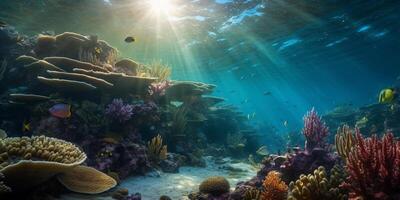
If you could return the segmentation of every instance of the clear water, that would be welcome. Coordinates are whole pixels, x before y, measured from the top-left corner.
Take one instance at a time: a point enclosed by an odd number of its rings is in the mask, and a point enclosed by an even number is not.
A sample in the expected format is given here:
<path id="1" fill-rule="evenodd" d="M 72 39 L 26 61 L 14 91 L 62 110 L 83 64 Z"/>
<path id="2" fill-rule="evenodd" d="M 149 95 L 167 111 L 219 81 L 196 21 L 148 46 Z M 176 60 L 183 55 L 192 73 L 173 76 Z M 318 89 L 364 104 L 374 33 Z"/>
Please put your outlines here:
<path id="1" fill-rule="evenodd" d="M 400 5 L 399 1 L 345 0 L 213 0 L 162 0 L 158 1 L 144 0 L 38 0 L 34 1 L 22 0 L 0 0 L 0 21 L 4 21 L 13 26 L 21 33 L 32 36 L 47 31 L 57 34 L 68 31 L 88 35 L 96 35 L 118 49 L 121 57 L 129 57 L 141 63 L 149 63 L 154 60 L 159 60 L 172 66 L 172 78 L 178 80 L 191 80 L 214 84 L 218 86 L 213 95 L 225 98 L 227 103 L 237 106 L 245 116 L 251 116 L 248 123 L 261 134 L 273 130 L 279 133 L 299 132 L 303 125 L 302 116 L 314 106 L 319 113 L 324 114 L 341 105 L 348 105 L 354 108 L 377 103 L 379 92 L 385 87 L 400 86 L 400 62 L 399 58 L 400 46 Z M 127 36 L 134 36 L 137 41 L 130 43 L 123 42 Z M 269 138 L 264 138 L 264 143 L 268 143 Z"/>

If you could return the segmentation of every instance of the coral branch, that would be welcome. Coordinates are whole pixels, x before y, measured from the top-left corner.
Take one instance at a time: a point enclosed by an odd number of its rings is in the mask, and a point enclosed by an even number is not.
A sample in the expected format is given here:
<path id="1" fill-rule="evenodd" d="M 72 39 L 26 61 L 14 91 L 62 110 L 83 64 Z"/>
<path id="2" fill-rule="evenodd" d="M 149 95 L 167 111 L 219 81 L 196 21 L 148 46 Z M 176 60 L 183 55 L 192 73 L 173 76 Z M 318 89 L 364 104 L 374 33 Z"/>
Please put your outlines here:
<path id="1" fill-rule="evenodd" d="M 370 138 L 363 138 L 358 128 L 356 131 L 356 145 L 350 153 L 347 159 L 347 165 L 346 167 L 349 174 L 344 187 L 350 189 L 350 197 L 354 198 L 361 197 L 364 199 L 396 199 L 400 197 L 400 142 L 395 140 L 392 133 L 387 133 L 379 140 L 375 134 Z"/>
<path id="2" fill-rule="evenodd" d="M 313 148 L 317 147 L 322 148 L 326 146 L 325 139 L 328 135 L 329 133 L 329 129 L 318 115 L 314 108 L 312 108 L 312 110 L 308 112 L 307 113 L 304 117 L 304 127 L 302 131 L 306 138 L 306 143 L 305 147 L 307 151 L 311 151 Z"/>

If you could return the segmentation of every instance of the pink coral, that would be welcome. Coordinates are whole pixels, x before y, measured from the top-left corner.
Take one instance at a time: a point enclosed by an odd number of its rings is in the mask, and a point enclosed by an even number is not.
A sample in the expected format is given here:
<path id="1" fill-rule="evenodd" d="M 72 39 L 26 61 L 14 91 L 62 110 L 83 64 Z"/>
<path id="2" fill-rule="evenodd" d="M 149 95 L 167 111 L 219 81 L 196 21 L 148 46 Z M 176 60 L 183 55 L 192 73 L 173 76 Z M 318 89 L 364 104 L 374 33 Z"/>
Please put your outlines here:
<path id="1" fill-rule="evenodd" d="M 326 145 L 325 138 L 329 135 L 329 130 L 325 123 L 322 120 L 318 115 L 314 108 L 312 108 L 304 117 L 304 127 L 302 131 L 306 138 L 306 142 L 305 147 L 307 151 L 312 151 L 312 149 L 317 148 L 315 147 L 322 148 L 326 147 Z"/>
<path id="2" fill-rule="evenodd" d="M 346 167 L 349 174 L 345 184 L 343 186 L 350 190 L 350 197 L 354 199 L 361 197 L 364 199 L 396 199 L 400 198 L 400 141 L 395 141 L 393 134 L 389 132 L 380 139 L 375 135 L 369 138 L 363 138 L 358 128 L 356 130 L 356 145 L 350 153 L 347 159 L 347 165 Z"/>

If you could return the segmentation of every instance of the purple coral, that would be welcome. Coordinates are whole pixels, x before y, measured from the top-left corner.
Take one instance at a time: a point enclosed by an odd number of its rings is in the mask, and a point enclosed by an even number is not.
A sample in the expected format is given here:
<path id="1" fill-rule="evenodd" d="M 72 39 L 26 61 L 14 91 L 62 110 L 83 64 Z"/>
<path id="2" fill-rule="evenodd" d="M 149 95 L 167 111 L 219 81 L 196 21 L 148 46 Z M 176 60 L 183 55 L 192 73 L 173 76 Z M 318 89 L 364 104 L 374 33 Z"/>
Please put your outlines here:
<path id="1" fill-rule="evenodd" d="M 129 104 L 124 104 L 122 99 L 114 99 L 107 107 L 105 111 L 105 114 L 110 117 L 122 123 L 129 120 L 133 114 L 133 106 Z"/>
<path id="2" fill-rule="evenodd" d="M 323 148 L 326 146 L 325 139 L 328 135 L 329 134 L 329 130 L 325 123 L 322 120 L 318 115 L 314 108 L 312 108 L 304 117 L 304 127 L 302 131 L 303 135 L 306 137 L 306 141 L 305 148 L 306 150 L 311 152 L 314 148 L 318 147 L 319 148 Z"/>
<path id="3" fill-rule="evenodd" d="M 158 98 L 164 96 L 165 94 L 166 89 L 171 85 L 169 81 L 164 81 L 157 83 L 153 83 L 149 86 L 149 90 L 148 91 L 150 96 L 154 98 Z"/>

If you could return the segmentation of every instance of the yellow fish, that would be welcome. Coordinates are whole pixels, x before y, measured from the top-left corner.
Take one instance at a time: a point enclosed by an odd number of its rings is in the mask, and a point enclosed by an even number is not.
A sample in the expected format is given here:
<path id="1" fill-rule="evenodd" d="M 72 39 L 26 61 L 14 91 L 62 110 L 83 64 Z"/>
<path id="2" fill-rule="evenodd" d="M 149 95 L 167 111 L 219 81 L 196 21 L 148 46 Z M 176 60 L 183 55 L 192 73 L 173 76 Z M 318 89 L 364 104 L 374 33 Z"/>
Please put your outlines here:
<path id="1" fill-rule="evenodd" d="M 27 122 L 25 119 L 22 125 L 22 132 L 29 132 L 31 130 L 30 123 L 31 122 Z"/>
<path id="2" fill-rule="evenodd" d="M 396 93 L 393 88 L 387 88 L 385 89 L 384 89 L 380 92 L 378 101 L 380 102 L 378 103 L 389 103 L 393 102 L 394 99 L 395 101 Z"/>
<path id="3" fill-rule="evenodd" d="M 97 54 L 101 54 L 102 50 L 100 47 L 95 47 L 94 49 Z"/>

